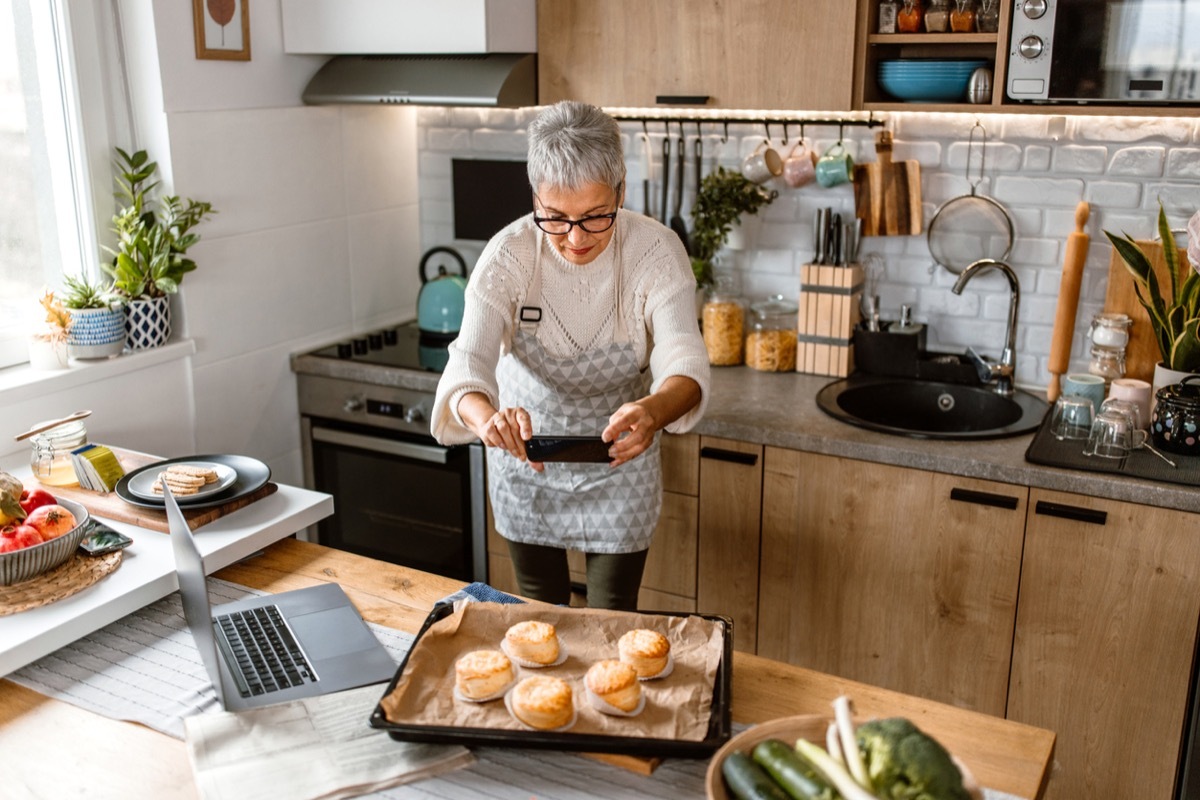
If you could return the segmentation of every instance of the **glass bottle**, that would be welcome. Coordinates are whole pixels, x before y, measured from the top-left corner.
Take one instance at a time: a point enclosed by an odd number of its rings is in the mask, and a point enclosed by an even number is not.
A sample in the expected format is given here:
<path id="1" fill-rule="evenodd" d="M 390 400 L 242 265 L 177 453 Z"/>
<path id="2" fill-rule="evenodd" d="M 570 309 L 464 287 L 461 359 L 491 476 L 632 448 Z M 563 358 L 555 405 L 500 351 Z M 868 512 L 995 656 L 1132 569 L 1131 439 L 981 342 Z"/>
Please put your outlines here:
<path id="1" fill-rule="evenodd" d="M 718 366 L 737 365 L 742 363 L 742 356 L 745 315 L 743 302 L 737 291 L 736 281 L 727 276 L 719 276 L 707 297 L 702 310 L 702 333 L 710 364 Z"/>
<path id="2" fill-rule="evenodd" d="M 747 366 L 757 370 L 778 372 L 795 371 L 797 345 L 798 305 L 779 294 L 769 299 L 752 305 L 753 318 L 745 346 L 745 359 Z"/>
<path id="3" fill-rule="evenodd" d="M 950 29 L 956 33 L 969 33 L 975 30 L 976 13 L 973 0 L 955 0 L 955 8 L 950 13 Z"/>
<path id="4" fill-rule="evenodd" d="M 925 31 L 932 33 L 943 33 L 949 29 L 949 19 L 950 11 L 949 0 L 930 0 L 924 14 Z"/>
<path id="5" fill-rule="evenodd" d="M 902 33 L 916 33 L 921 31 L 923 12 L 923 3 L 919 0 L 904 0 L 903 5 L 897 13 L 897 30 Z"/>
<path id="6" fill-rule="evenodd" d="M 43 485 L 65 487 L 78 485 L 78 481 L 71 458 L 71 451 L 88 443 L 84 421 L 78 420 L 54 427 L 31 437 L 31 467 L 34 477 Z"/>
<path id="7" fill-rule="evenodd" d="M 980 8 L 976 17 L 976 26 L 978 31 L 982 33 L 996 33 L 999 29 L 999 0 L 981 0 Z"/>
<path id="8" fill-rule="evenodd" d="M 878 8 L 878 19 L 877 32 L 883 34 L 897 33 L 897 15 L 899 8 L 897 0 L 880 0 Z"/>

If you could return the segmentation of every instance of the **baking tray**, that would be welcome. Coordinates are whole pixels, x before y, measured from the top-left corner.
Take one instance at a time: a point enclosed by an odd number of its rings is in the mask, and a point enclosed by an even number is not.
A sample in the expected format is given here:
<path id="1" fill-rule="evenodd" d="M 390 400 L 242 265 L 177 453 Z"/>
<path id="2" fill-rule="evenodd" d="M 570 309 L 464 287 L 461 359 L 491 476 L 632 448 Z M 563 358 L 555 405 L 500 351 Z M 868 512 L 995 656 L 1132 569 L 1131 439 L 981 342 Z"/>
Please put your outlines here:
<path id="1" fill-rule="evenodd" d="M 395 723 L 387 719 L 381 704 L 377 704 L 369 722 L 372 727 L 386 730 L 392 738 L 400 741 L 518 747 L 632 755 L 646 757 L 708 758 L 731 737 L 731 696 L 733 620 L 722 615 L 664 611 L 639 611 L 640 614 L 680 617 L 697 617 L 720 624 L 723 640 L 723 648 L 714 683 L 709 726 L 705 739 L 697 741 L 582 733 L 482 728 Z M 381 698 L 387 697 L 397 686 L 409 659 L 430 627 L 454 612 L 453 603 L 438 603 L 426 618 L 412 645 Z"/>

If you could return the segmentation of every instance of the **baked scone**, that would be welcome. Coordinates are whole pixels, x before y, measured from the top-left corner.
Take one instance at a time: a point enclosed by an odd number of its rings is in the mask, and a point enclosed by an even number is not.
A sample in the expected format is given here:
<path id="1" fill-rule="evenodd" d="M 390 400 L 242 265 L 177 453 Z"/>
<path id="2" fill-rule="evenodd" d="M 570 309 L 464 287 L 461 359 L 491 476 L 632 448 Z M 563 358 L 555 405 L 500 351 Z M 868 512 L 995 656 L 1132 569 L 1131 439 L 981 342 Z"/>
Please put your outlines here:
<path id="1" fill-rule="evenodd" d="M 558 660 L 560 653 L 560 645 L 554 625 L 539 620 L 527 620 L 515 624 L 508 629 L 505 635 L 505 644 L 508 654 L 520 663 L 543 666 L 552 665 Z"/>
<path id="2" fill-rule="evenodd" d="M 494 697 L 503 692 L 515 679 L 515 672 L 511 660 L 503 653 L 497 650 L 478 650 L 467 653 L 457 660 L 455 667 L 456 689 L 465 699 L 477 701 Z"/>
<path id="3" fill-rule="evenodd" d="M 514 688 L 509 696 L 509 708 L 513 715 L 521 722 L 533 728 L 544 730 L 561 728 L 569 724 L 573 719 L 575 711 L 571 686 L 560 678 L 543 675 L 536 675 L 522 679 Z"/>
<path id="4" fill-rule="evenodd" d="M 610 659 L 595 663 L 588 670 L 584 677 L 585 687 L 602 701 L 624 712 L 632 712 L 636 710 L 641 699 L 641 688 L 635 668 L 631 665 L 622 661 Z"/>
<path id="5" fill-rule="evenodd" d="M 620 660 L 632 666 L 637 673 L 638 677 L 644 679 L 658 676 L 667 668 L 670 651 L 670 645 L 666 637 L 655 631 L 644 629 L 633 629 L 622 635 L 618 641 L 618 649 Z"/>

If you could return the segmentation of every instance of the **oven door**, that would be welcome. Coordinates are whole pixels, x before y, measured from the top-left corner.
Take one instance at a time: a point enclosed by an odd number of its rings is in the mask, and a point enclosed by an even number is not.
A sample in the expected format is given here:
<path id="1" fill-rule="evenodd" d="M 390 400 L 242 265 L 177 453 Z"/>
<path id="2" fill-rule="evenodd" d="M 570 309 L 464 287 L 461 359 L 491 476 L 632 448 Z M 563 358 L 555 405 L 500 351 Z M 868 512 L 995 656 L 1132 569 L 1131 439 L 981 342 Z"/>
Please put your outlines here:
<path id="1" fill-rule="evenodd" d="M 334 496 L 335 513 L 317 524 L 317 540 L 324 545 L 465 581 L 487 581 L 484 464 L 483 445 L 443 447 L 431 439 L 307 417 L 303 419 L 306 473 L 311 487 Z"/>
<path id="2" fill-rule="evenodd" d="M 1200 0 L 1019 0 L 1014 6 L 1008 80 L 1010 98 L 1067 102 L 1145 103 L 1149 104 L 1200 103 Z"/>

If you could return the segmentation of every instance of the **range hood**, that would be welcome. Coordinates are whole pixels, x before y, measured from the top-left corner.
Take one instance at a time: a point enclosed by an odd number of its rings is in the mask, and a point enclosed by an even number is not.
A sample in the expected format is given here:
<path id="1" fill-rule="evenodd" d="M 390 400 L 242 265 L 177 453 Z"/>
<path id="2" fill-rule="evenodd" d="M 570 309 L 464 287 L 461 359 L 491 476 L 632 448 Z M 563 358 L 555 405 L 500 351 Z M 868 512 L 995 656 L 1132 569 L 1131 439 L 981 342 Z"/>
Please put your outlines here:
<path id="1" fill-rule="evenodd" d="M 513 107 L 537 104 L 536 53 L 536 0 L 292 0 L 281 0 L 285 53 L 333 55 L 312 78 L 301 97 L 306 104 L 408 104 Z"/>

